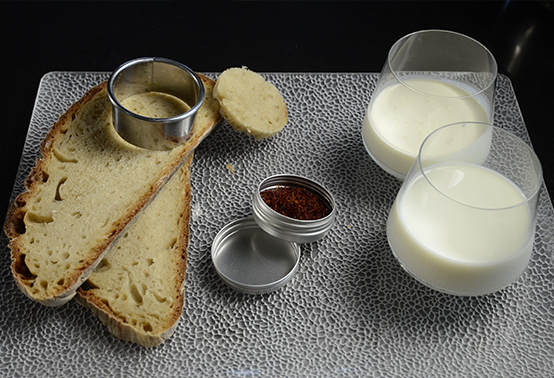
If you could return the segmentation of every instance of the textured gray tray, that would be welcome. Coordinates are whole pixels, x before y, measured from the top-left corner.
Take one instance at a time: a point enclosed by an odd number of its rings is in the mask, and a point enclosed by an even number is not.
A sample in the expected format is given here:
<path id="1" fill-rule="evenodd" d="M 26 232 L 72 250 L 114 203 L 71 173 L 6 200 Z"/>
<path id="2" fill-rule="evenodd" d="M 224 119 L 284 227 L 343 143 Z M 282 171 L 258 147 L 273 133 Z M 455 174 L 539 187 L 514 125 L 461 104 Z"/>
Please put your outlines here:
<path id="1" fill-rule="evenodd" d="M 545 377 L 554 375 L 554 265 L 552 260 L 554 223 L 552 202 L 544 189 L 540 199 L 534 257 L 524 275 L 507 288 L 495 294 L 476 298 L 462 298 L 439 293 L 420 285 L 400 268 L 386 244 L 385 220 L 400 184 L 374 164 L 364 149 L 360 135 L 363 116 L 377 80 L 377 74 L 282 74 L 265 74 L 281 91 L 289 108 L 289 122 L 284 131 L 269 141 L 256 141 L 222 124 L 197 148 L 192 173 L 193 189 L 191 231 L 184 311 L 181 322 L 172 338 L 160 347 L 151 350 L 113 338 L 104 326 L 88 311 L 73 301 L 59 308 L 46 308 L 25 298 L 15 286 L 9 270 L 9 252 L 3 235 L 0 268 L 0 376 L 32 377 L 99 376 L 164 377 L 304 377 Z M 216 274 L 210 258 L 211 242 L 219 230 L 231 221 L 251 214 L 251 194 L 262 178 L 279 173 L 301 174 L 320 182 L 334 194 L 338 207 L 337 222 L 328 235 L 316 245 L 320 254 L 311 259 L 309 247 L 303 246 L 299 273 L 283 289 L 270 294 L 253 296 L 237 293 L 225 285 Z M 93 85 L 107 78 L 107 73 L 52 72 L 41 81 L 14 190 L 14 196 L 22 190 L 22 184 L 38 153 L 40 140 L 59 115 Z M 530 141 L 511 85 L 507 77 L 499 76 L 495 123 Z"/>

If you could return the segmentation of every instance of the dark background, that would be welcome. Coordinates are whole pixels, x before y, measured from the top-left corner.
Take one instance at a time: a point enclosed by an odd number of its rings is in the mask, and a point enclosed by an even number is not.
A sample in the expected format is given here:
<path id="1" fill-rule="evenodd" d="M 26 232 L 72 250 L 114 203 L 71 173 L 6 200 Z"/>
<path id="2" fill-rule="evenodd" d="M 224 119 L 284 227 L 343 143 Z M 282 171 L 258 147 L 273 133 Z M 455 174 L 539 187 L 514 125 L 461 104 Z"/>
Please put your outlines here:
<path id="1" fill-rule="evenodd" d="M 551 196 L 554 192 L 554 157 L 551 152 L 554 139 L 554 71 L 554 3 L 547 1 L 340 1 L 268 2 L 262 1 L 228 2 L 84 2 L 0 2 L 0 48 L 2 60 L 1 118 L 0 157 L 1 171 L 0 214 L 5 214 L 19 162 L 40 79 L 49 71 L 112 71 L 123 62 L 140 56 L 160 56 L 177 60 L 200 72 L 220 72 L 229 67 L 245 65 L 257 72 L 380 72 L 389 49 L 395 41 L 406 34 L 423 29 L 444 29 L 460 32 L 476 39 L 489 48 L 497 60 L 500 72 L 511 79 L 532 143 L 542 162 L 545 173 L 545 181 Z"/>

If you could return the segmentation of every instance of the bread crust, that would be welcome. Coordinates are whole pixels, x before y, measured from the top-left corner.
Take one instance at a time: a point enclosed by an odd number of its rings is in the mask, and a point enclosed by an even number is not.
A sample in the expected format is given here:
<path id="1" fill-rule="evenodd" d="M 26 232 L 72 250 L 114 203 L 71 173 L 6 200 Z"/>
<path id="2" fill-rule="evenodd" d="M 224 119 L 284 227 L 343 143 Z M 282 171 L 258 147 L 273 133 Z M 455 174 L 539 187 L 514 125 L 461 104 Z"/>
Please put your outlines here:
<path id="1" fill-rule="evenodd" d="M 111 106 L 107 98 L 107 82 L 103 82 L 92 88 L 68 109 L 53 125 L 41 143 L 41 157 L 37 159 L 35 166 L 25 181 L 25 191 L 19 194 L 8 210 L 4 230 L 9 239 L 9 247 L 11 251 L 11 270 L 18 287 L 26 296 L 47 306 L 59 306 L 69 301 L 75 294 L 77 289 L 86 279 L 95 268 L 112 243 L 156 193 L 185 159 L 198 145 L 220 122 L 218 104 L 209 99 L 202 105 L 210 107 L 210 122 L 203 122 L 201 127 L 195 126 L 191 138 L 184 144 L 175 148 L 172 160 L 164 169 L 160 171 L 159 176 L 150 184 L 149 188 L 126 214 L 116 221 L 114 226 L 106 232 L 102 241 L 89 251 L 78 268 L 72 276 L 66 278 L 63 284 L 58 287 L 55 293 L 44 296 L 36 296 L 30 291 L 35 278 L 26 264 L 20 237 L 25 231 L 24 217 L 28 210 L 27 201 L 37 193 L 37 189 L 48 177 L 48 162 L 53 156 L 52 146 L 56 139 L 87 105 L 95 101 L 104 101 L 104 107 Z M 205 86 L 212 88 L 215 82 L 203 75 L 199 75 Z"/>

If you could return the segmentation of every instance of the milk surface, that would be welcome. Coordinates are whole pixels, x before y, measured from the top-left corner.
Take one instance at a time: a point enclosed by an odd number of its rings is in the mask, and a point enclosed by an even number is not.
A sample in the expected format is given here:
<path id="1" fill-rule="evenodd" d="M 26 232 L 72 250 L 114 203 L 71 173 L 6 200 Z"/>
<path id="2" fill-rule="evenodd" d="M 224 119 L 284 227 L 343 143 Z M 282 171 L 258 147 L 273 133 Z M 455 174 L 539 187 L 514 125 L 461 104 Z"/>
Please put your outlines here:
<path id="1" fill-rule="evenodd" d="M 489 119 L 487 112 L 481 103 L 475 97 L 469 97 L 469 92 L 457 85 L 450 82 L 431 79 L 411 79 L 404 81 L 405 85 L 400 83 L 391 85 L 382 90 L 369 105 L 364 120 L 362 133 L 365 145 L 373 159 L 377 161 L 385 170 L 399 178 L 403 179 L 409 170 L 423 141 L 431 132 L 444 125 L 462 121 L 487 123 Z"/>
<path id="2" fill-rule="evenodd" d="M 535 220 L 520 190 L 510 181 L 500 174 L 478 165 L 460 163 L 456 164 L 439 164 L 425 171 L 427 178 L 420 174 L 404 185 L 391 210 L 387 226 L 389 241 L 395 255 L 408 271 L 425 283 L 437 288 L 460 295 L 479 295 L 494 292 L 509 284 L 521 274 L 527 265 L 532 251 Z"/>

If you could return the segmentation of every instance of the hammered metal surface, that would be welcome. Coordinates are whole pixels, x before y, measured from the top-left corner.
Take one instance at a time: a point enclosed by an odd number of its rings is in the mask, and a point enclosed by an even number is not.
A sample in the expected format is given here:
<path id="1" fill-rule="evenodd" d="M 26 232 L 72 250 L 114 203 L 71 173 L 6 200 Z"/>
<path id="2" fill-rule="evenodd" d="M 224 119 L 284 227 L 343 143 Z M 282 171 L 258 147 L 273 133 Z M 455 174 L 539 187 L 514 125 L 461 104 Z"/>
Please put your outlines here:
<path id="1" fill-rule="evenodd" d="M 548 377 L 554 370 L 554 318 L 553 205 L 545 189 L 540 198 L 534 257 L 525 273 L 513 284 L 498 293 L 481 297 L 455 297 L 428 289 L 407 275 L 394 259 L 386 241 L 386 218 L 400 184 L 374 164 L 364 149 L 360 133 L 364 113 L 377 79 L 377 74 L 263 74 L 280 89 L 289 109 L 289 124 L 272 140 L 257 141 L 222 124 L 198 147 L 192 169 L 193 188 L 191 230 L 184 313 L 174 336 L 159 348 L 149 350 L 114 338 L 89 311 L 72 302 L 59 308 L 47 308 L 26 298 L 16 287 L 9 270 L 9 252 L 3 235 L 0 265 L 0 377 L 77 377 L 122 376 L 145 377 L 486 377 Z M 231 221 L 251 214 L 251 194 L 262 179 L 280 173 L 300 174 L 321 183 L 335 195 L 338 212 L 335 226 L 324 239 L 311 246 L 303 245 L 299 272 L 288 285 L 273 293 L 253 296 L 236 292 L 225 285 L 214 270 L 210 257 L 211 242 L 219 230 Z M 48 73 L 41 82 L 13 194 L 21 192 L 22 184 L 37 156 L 40 140 L 60 113 L 92 86 L 108 77 L 108 73 Z M 511 84 L 505 76 L 499 76 L 496 104 L 496 124 L 529 140 Z M 312 249 L 318 249 L 317 257 L 311 258 Z"/>

